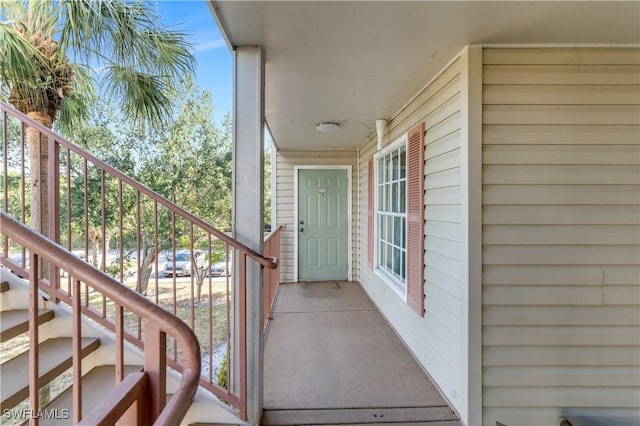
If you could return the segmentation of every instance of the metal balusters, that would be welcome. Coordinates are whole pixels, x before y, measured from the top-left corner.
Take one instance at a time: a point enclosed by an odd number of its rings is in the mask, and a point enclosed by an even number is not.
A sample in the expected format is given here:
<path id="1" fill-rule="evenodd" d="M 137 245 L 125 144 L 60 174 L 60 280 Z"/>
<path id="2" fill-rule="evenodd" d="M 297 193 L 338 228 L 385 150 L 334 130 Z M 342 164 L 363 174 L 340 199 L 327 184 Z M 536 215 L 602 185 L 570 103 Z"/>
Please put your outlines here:
<path id="1" fill-rule="evenodd" d="M 39 262 L 39 256 L 32 250 L 30 253 L 31 272 L 29 282 L 29 340 L 29 404 L 32 413 L 37 413 L 39 408 L 39 328 L 39 296 L 38 292 L 39 286 L 39 275 L 40 271 Z M 37 416 L 32 415 L 29 421 L 30 426 L 38 426 L 38 420 Z"/>
<path id="2" fill-rule="evenodd" d="M 82 340 L 81 311 L 80 288 L 80 280 L 73 278 L 72 307 L 73 329 L 72 345 L 73 349 L 72 365 L 73 373 L 73 424 L 79 423 L 82 417 L 82 358 L 81 354 Z"/>

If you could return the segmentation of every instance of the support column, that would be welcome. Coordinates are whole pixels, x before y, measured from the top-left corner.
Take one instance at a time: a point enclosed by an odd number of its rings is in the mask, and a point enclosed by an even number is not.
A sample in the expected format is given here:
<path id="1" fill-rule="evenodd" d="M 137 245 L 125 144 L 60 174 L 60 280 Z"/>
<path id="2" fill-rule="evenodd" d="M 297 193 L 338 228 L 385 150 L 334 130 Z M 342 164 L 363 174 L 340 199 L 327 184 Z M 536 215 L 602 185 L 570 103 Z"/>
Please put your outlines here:
<path id="1" fill-rule="evenodd" d="M 234 73 L 233 186 L 232 190 L 233 228 L 234 238 L 258 252 L 262 253 L 264 221 L 263 189 L 264 185 L 264 56 L 261 47 L 236 47 L 234 54 Z M 252 425 L 259 425 L 263 404 L 262 392 L 263 388 L 263 336 L 262 332 L 263 308 L 261 287 L 262 281 L 262 270 L 257 263 L 249 259 L 247 263 L 247 336 L 247 418 Z"/>
<path id="2" fill-rule="evenodd" d="M 462 232 L 461 250 L 464 260 L 461 264 L 462 281 L 465 286 L 461 297 L 462 305 L 461 319 L 462 323 L 461 371 L 463 381 L 462 385 L 463 399 L 459 411 L 464 423 L 470 425 L 482 424 L 482 236 L 482 89 L 483 49 L 481 45 L 468 45 L 461 54 L 462 64 L 461 78 L 463 86 L 461 93 L 462 104 L 461 113 L 462 126 L 461 131 L 461 206 Z"/>

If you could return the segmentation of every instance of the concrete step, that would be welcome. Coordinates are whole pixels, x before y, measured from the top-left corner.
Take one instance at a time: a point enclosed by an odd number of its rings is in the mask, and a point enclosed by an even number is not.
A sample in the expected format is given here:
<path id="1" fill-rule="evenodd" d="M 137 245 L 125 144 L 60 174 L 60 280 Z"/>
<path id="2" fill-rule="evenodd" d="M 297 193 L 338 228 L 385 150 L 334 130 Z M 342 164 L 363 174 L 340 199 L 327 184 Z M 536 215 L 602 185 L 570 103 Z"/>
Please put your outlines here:
<path id="1" fill-rule="evenodd" d="M 29 355 L 27 351 L 0 365 L 0 411 L 11 408 L 28 397 L 29 377 Z M 50 382 L 72 366 L 72 337 L 67 337 L 46 340 L 39 345 L 39 380 L 40 387 Z M 83 338 L 81 348 L 82 357 L 86 356 L 98 348 L 101 342 L 96 338 Z"/>
<path id="2" fill-rule="evenodd" d="M 9 290 L 9 284 L 7 281 L 3 281 L 1 282 L 0 283 L 0 293 L 3 293 Z"/>
<path id="3" fill-rule="evenodd" d="M 453 411 L 448 406 L 437 406 L 433 407 L 400 407 L 378 408 L 344 408 L 276 410 L 265 409 L 262 419 L 261 426 L 310 425 L 373 424 L 377 425 L 386 424 L 409 424 L 413 425 L 426 424 L 431 426 L 440 424 L 453 426 L 461 424 Z"/>
<path id="4" fill-rule="evenodd" d="M 189 426 L 241 426 L 237 423 L 189 423 Z"/>
<path id="5" fill-rule="evenodd" d="M 115 365 L 103 365 L 94 368 L 82 377 L 82 415 L 85 416 L 115 388 Z M 47 412 L 57 414 L 48 417 L 58 417 L 56 418 L 41 418 L 39 421 L 39 426 L 68 425 L 73 417 L 73 391 L 71 386 L 47 405 Z M 125 366 L 125 375 L 140 371 L 143 369 L 139 366 Z"/>
<path id="6" fill-rule="evenodd" d="M 0 312 L 0 342 L 4 342 L 29 330 L 29 311 L 20 309 L 21 310 L 9 310 Z M 40 325 L 54 318 L 54 312 L 49 309 L 42 309 L 44 310 L 39 310 L 38 323 Z"/>
<path id="7" fill-rule="evenodd" d="M 205 423 L 199 422 L 197 423 L 191 423 L 187 426 L 239 426 L 239 424 L 221 423 Z"/>

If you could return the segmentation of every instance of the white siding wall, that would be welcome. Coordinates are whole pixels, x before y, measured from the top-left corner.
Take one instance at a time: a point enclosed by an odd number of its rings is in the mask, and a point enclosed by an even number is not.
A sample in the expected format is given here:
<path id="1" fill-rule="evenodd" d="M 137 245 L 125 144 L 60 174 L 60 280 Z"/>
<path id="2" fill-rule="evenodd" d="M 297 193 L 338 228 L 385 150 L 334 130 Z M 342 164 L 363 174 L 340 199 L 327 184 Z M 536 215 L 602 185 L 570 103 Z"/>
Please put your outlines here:
<path id="1" fill-rule="evenodd" d="M 367 231 L 368 159 L 376 153 L 377 141 L 375 137 L 360 149 L 359 225 L 360 251 L 358 257 L 358 278 L 369 295 L 424 368 L 431 376 L 452 404 L 459 410 L 464 399 L 461 372 L 461 359 L 462 331 L 461 315 L 463 307 L 461 301 L 464 284 L 461 275 L 461 216 L 460 195 L 461 171 L 460 167 L 461 125 L 461 58 L 456 58 L 447 68 L 422 91 L 389 124 L 384 144 L 391 143 L 418 123 L 424 121 L 426 125 L 425 152 L 425 300 L 426 313 L 423 319 L 414 311 L 376 274 L 367 267 Z"/>
<path id="2" fill-rule="evenodd" d="M 551 48 L 547 49 L 485 49 L 483 76 L 483 225 L 483 401 L 485 426 L 497 421 L 519 426 L 555 425 L 564 408 L 612 410 L 622 414 L 638 416 L 640 404 L 640 172 L 640 49 L 579 49 Z"/>
<path id="3" fill-rule="evenodd" d="M 294 166 L 309 165 L 352 165 L 352 204 L 353 208 L 352 219 L 352 239 L 353 245 L 352 250 L 353 256 L 352 263 L 353 267 L 352 276 L 356 277 L 357 229 L 356 217 L 357 195 L 357 151 L 348 150 L 340 151 L 328 151 L 291 150 L 287 151 L 276 151 L 276 186 L 275 190 L 276 200 L 276 220 L 277 226 L 283 226 L 281 241 L 281 282 L 292 282 L 294 278 L 294 238 L 297 227 L 294 221 Z"/>

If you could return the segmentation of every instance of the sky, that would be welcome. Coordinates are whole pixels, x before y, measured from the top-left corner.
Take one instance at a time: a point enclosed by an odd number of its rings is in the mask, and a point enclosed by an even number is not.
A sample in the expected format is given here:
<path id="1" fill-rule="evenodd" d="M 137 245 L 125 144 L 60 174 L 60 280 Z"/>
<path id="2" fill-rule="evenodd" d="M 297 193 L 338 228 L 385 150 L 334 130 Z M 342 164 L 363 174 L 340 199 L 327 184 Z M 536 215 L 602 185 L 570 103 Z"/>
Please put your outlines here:
<path id="1" fill-rule="evenodd" d="M 193 45 L 197 63 L 196 80 L 201 88 L 212 92 L 214 103 L 214 120 L 219 123 L 226 113 L 232 113 L 232 98 L 233 94 L 232 77 L 232 56 L 205 1 L 201 0 L 157 0 L 156 5 L 164 26 L 173 29 L 177 29 L 188 34 Z"/>

